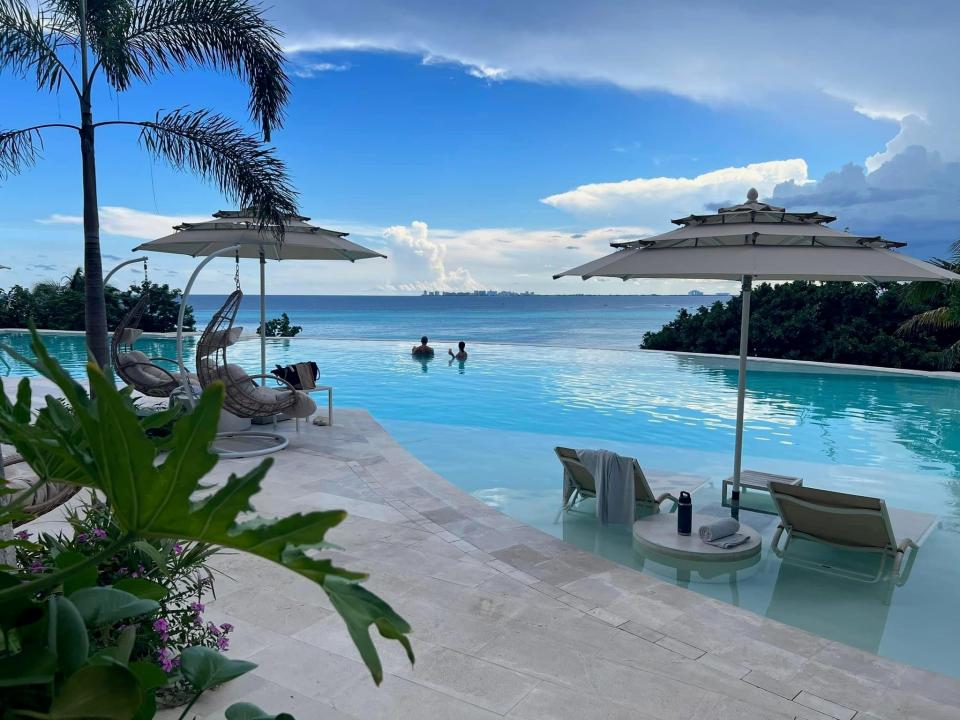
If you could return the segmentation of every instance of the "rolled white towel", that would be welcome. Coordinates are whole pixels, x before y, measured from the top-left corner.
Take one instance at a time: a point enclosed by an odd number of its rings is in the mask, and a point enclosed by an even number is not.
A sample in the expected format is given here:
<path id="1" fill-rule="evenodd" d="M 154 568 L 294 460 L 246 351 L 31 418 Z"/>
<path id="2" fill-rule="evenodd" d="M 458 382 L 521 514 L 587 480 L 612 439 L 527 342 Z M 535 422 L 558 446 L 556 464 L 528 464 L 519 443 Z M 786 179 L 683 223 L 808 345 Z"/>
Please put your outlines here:
<path id="1" fill-rule="evenodd" d="M 727 517 L 699 527 L 699 534 L 702 540 L 709 542 L 732 535 L 738 532 L 740 525 L 736 519 Z"/>

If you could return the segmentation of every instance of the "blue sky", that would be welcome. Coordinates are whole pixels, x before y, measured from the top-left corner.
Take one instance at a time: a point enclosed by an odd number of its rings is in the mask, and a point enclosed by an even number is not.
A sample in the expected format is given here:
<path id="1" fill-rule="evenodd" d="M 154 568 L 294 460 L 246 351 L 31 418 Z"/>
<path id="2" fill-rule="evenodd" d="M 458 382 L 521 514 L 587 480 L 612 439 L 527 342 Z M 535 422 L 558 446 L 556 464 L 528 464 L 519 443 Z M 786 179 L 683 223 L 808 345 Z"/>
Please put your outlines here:
<path id="1" fill-rule="evenodd" d="M 568 292 L 683 292 L 695 283 L 671 280 L 600 284 L 549 280 L 552 273 L 598 256 L 619 236 L 667 230 L 670 218 L 741 199 L 751 184 L 780 204 L 839 215 L 838 225 L 906 241 L 918 257 L 942 254 L 960 234 L 960 142 L 949 129 L 956 103 L 936 82 L 937 72 L 957 60 L 946 22 L 925 21 L 936 10 L 942 20 L 957 13 L 948 4 L 910 15 L 892 2 L 785 5 L 687 3 L 666 10 L 653 3 L 505 3 L 353 2 L 349 4 L 278 2 L 270 17 L 283 29 L 294 89 L 285 127 L 273 139 L 299 191 L 303 213 L 391 256 L 347 267 L 283 263 L 269 269 L 272 291 L 315 293 L 385 293 L 484 288 Z M 41 163 L 2 184 L 3 204 L 4 285 L 58 277 L 81 260 L 79 153 L 72 133 L 50 131 Z M 134 130 L 105 127 L 97 138 L 105 265 L 182 219 L 200 218 L 231 203 L 198 179 L 173 172 L 138 149 Z M 206 106 L 247 123 L 245 87 L 233 80 L 200 71 L 163 77 L 117 98 L 103 88 L 96 99 L 97 119 L 148 119 L 159 109 Z M 71 96 L 39 94 L 22 80 L 3 74 L 0 86 L 7 100 L 2 125 L 7 128 L 77 117 Z M 153 277 L 182 286 L 192 264 L 188 259 L 157 256 Z M 199 291 L 220 292 L 233 269 L 217 262 L 198 284 Z M 243 273 L 253 288 L 253 263 Z"/>

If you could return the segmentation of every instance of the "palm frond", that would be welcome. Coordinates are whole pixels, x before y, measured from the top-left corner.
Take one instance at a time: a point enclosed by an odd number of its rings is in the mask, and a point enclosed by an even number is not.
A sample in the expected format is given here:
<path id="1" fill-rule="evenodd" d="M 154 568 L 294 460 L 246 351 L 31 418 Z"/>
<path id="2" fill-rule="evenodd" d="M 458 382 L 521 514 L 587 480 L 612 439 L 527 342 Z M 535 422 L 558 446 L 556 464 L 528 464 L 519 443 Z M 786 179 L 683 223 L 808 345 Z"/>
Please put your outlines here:
<path id="1" fill-rule="evenodd" d="M 42 138 L 38 129 L 33 128 L 24 130 L 0 130 L 0 180 L 5 180 L 11 175 L 18 174 L 25 168 L 34 165 L 39 156 L 43 146 Z"/>
<path id="2" fill-rule="evenodd" d="M 923 330 L 929 330 L 936 331 L 955 328 L 960 326 L 960 318 L 951 306 L 943 306 L 915 315 L 901 324 L 897 330 L 897 334 L 904 336 L 912 335 Z"/>
<path id="3" fill-rule="evenodd" d="M 189 111 L 180 109 L 158 117 L 155 122 L 132 123 L 142 127 L 140 138 L 142 144 L 155 155 L 165 159 L 175 168 L 188 169 L 216 183 L 224 193 L 236 200 L 242 208 L 251 208 L 262 226 L 282 237 L 286 217 L 296 212 L 296 193 L 290 185 L 283 162 L 277 157 L 273 148 L 265 146 L 254 137 L 246 134 L 233 120 L 206 110 Z"/>
<path id="4" fill-rule="evenodd" d="M 909 283 L 904 299 L 905 302 L 913 304 L 921 304 L 935 302 L 939 295 L 943 292 L 945 285 L 940 282 L 926 282 L 918 281 Z M 930 262 L 946 269 L 950 269 L 949 265 L 940 265 L 940 262 L 947 262 L 933 259 Z"/>
<path id="5" fill-rule="evenodd" d="M 35 14 L 23 0 L 0 0 L 0 71 L 9 70 L 24 78 L 34 73 L 38 89 L 54 91 L 59 89 L 64 74 L 71 78 L 57 55 L 57 37 L 65 35 L 55 20 L 46 16 L 41 11 Z"/>
<path id="6" fill-rule="evenodd" d="M 108 81 L 118 91 L 126 90 L 132 78 L 147 81 L 159 72 L 201 65 L 234 73 L 248 84 L 250 89 L 249 109 L 252 117 L 262 128 L 265 140 L 269 141 L 271 129 L 282 126 L 284 108 L 289 96 L 289 80 L 284 69 L 284 56 L 278 41 L 282 33 L 263 18 L 262 8 L 246 0 L 97 0 L 96 5 L 101 7 L 99 19 L 90 18 L 90 24 L 96 28 L 93 47 Z M 79 0 L 56 0 L 60 2 L 75 2 Z"/>
<path id="7" fill-rule="evenodd" d="M 953 370 L 954 368 L 960 360 L 960 341 L 957 341 L 947 348 L 941 353 L 941 359 L 942 367 L 947 370 Z"/>

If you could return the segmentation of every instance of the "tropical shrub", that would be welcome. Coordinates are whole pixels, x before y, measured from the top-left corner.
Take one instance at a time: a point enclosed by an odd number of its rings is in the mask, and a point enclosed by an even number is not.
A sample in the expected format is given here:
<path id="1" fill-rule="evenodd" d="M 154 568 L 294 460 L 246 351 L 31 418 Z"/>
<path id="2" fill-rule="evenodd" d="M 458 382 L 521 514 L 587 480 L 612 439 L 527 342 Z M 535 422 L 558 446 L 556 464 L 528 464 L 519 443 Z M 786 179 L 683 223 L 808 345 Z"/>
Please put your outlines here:
<path id="1" fill-rule="evenodd" d="M 31 325 L 45 329 L 79 331 L 84 331 L 84 280 L 82 271 L 78 268 L 72 275 L 58 283 L 50 281 L 39 282 L 29 289 L 16 284 L 8 290 L 0 290 L 0 327 L 13 328 L 26 328 Z M 108 286 L 106 293 L 108 327 L 114 328 L 130 308 L 137 302 L 145 288 L 150 293 L 150 303 L 141 319 L 139 328 L 146 332 L 167 332 L 175 330 L 179 309 L 181 291 L 166 284 L 156 284 L 148 281 L 123 291 Z M 195 322 L 191 306 L 186 306 L 184 324 L 186 330 L 194 330 Z"/>
<path id="2" fill-rule="evenodd" d="M 167 683 L 157 690 L 161 705 L 175 705 L 190 699 L 193 695 L 179 671 L 181 653 L 186 647 L 201 646 L 220 651 L 228 650 L 233 625 L 213 623 L 204 619 L 204 601 L 213 591 L 213 574 L 205 563 L 218 549 L 214 546 L 197 543 L 183 543 L 167 540 L 144 540 L 120 547 L 117 553 L 97 563 L 95 585 L 112 587 L 158 602 L 159 608 L 138 629 L 130 660 L 152 662 L 167 675 Z M 109 506 L 91 493 L 89 499 L 66 515 L 72 532 L 40 533 L 33 539 L 28 531 L 20 531 L 16 538 L 33 542 L 17 548 L 17 563 L 21 574 L 39 574 L 55 571 L 64 558 L 80 559 L 97 556 L 104 547 L 117 541 L 122 533 Z M 88 638 L 91 647 L 101 650 L 117 641 L 117 632 L 99 630 Z"/>
<path id="3" fill-rule="evenodd" d="M 273 461 L 269 458 L 239 475 L 233 474 L 216 490 L 200 483 L 219 460 L 208 449 L 214 438 L 224 391 L 218 382 L 205 389 L 191 414 L 167 411 L 141 420 L 126 395 L 114 388 L 94 363 L 88 365 L 89 394 L 51 358 L 34 330 L 31 337 L 35 361 L 3 348 L 55 383 L 71 410 L 52 397 L 34 415 L 29 379 L 20 381 L 14 399 L 0 394 L 0 440 L 13 444 L 43 482 L 65 482 L 93 489 L 108 506 L 117 529 L 92 556 L 59 555 L 49 572 L 23 573 L 15 568 L 0 568 L 0 702 L 9 716 L 137 720 L 153 718 L 156 692 L 168 679 L 152 662 L 131 660 L 138 636 L 135 620 L 158 612 L 161 603 L 112 586 L 97 586 L 99 565 L 145 540 L 209 544 L 245 552 L 275 562 L 315 582 L 328 595 L 376 683 L 382 680 L 382 667 L 369 630 L 374 626 L 383 637 L 400 642 L 413 662 L 408 625 L 388 604 L 359 584 L 366 576 L 341 568 L 322 556 L 326 532 L 344 520 L 343 510 L 303 512 L 279 519 L 239 519 L 252 510 L 251 502 Z M 197 695 L 252 669 L 254 664 L 231 660 L 209 647 L 189 647 L 180 652 L 180 673 Z M 0 526 L 14 518 L 28 495 L 21 492 L 0 508 Z M 245 705 L 227 712 L 228 719 L 273 717 Z M 114 644 L 92 650 L 88 640 L 90 631 L 107 632 Z M 172 419 L 172 435 L 162 439 L 151 438 L 150 429 Z M 30 539 L 15 538 L 0 545 L 30 550 Z"/>
<path id="4" fill-rule="evenodd" d="M 264 333 L 265 337 L 291 337 L 295 336 L 301 332 L 303 328 L 298 325 L 292 325 L 287 313 L 283 312 L 279 318 L 275 318 L 265 322 Z M 260 330 L 258 326 L 257 333 L 259 334 Z"/>
<path id="5" fill-rule="evenodd" d="M 920 299 L 908 284 L 889 284 L 881 286 L 835 282 L 821 283 L 798 281 L 774 286 L 764 283 L 753 289 L 748 353 L 761 357 L 857 364 L 930 370 L 943 369 L 943 352 L 960 338 L 958 328 L 919 328 L 908 336 L 897 331 L 910 317 L 947 303 L 950 288 L 941 285 Z M 741 297 L 737 296 L 691 312 L 684 309 L 660 330 L 643 334 L 642 348 L 735 355 L 739 352 Z M 956 369 L 955 359 L 946 368 Z"/>

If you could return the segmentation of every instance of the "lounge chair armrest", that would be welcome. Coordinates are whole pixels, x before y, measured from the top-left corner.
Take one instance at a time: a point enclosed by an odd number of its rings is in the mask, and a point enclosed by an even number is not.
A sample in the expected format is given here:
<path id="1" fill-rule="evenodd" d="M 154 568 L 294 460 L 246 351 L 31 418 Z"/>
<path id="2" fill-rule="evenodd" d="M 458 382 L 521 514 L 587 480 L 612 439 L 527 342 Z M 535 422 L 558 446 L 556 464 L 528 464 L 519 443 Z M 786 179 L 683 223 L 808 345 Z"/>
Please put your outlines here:
<path id="1" fill-rule="evenodd" d="M 785 528 L 782 522 L 777 527 L 775 532 L 771 540 L 770 546 L 775 555 L 779 558 L 784 558 L 784 550 L 779 548 L 779 542 Z"/>
<path id="2" fill-rule="evenodd" d="M 656 497 L 655 501 L 658 506 L 662 504 L 664 501 L 669 500 L 674 503 L 674 507 L 671 511 L 675 510 L 678 504 L 678 499 L 668 492 L 665 492 Z"/>
<path id="3" fill-rule="evenodd" d="M 18 464 L 24 462 L 23 456 L 18 453 L 14 453 L 9 455 L 5 455 L 3 458 L 2 466 L 7 467 L 11 465 Z"/>
<path id="4" fill-rule="evenodd" d="M 163 367 L 150 362 L 134 362 L 128 363 L 123 367 L 123 371 L 132 367 L 139 366 L 153 368 L 163 373 L 169 377 L 171 381 L 179 384 L 181 380 L 179 372 L 175 375 Z"/>
<path id="5" fill-rule="evenodd" d="M 919 545 L 909 538 L 905 538 L 899 545 L 897 549 L 892 572 L 897 586 L 902 586 L 907 582 L 916 556 L 919 549 Z M 906 556 L 906 564 L 903 563 Z"/>

